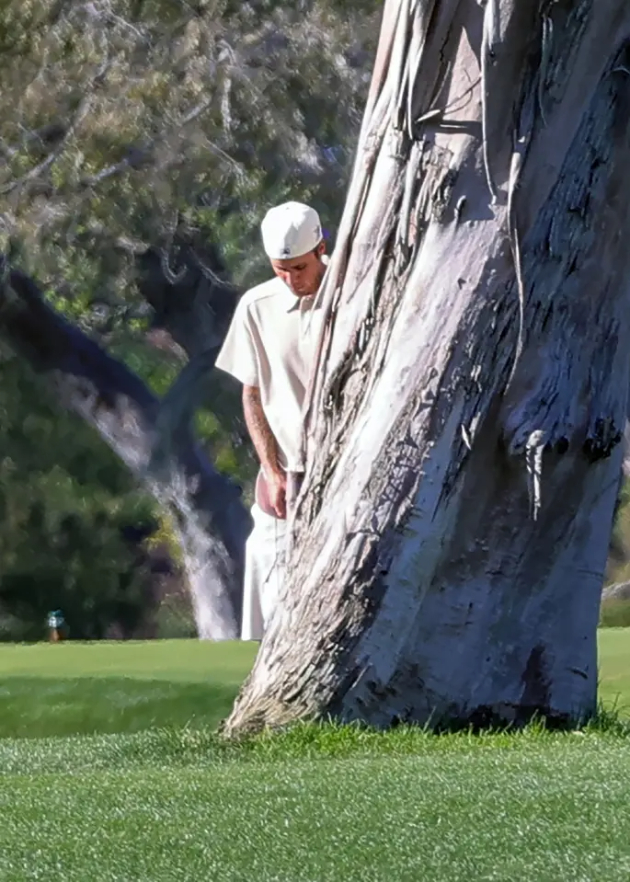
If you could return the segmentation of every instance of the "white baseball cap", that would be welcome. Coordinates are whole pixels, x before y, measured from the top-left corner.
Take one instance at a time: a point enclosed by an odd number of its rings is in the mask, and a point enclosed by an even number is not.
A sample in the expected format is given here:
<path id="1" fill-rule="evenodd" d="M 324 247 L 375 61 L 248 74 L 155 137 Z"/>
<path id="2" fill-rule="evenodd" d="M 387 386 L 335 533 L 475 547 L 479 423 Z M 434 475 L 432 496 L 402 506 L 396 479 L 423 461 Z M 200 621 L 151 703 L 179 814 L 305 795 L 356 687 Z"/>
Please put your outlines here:
<path id="1" fill-rule="evenodd" d="M 304 204 L 296 202 L 287 202 L 269 210 L 261 223 L 261 230 L 264 250 L 269 258 L 273 260 L 290 259 L 304 255 L 315 249 L 322 240 L 323 234 L 319 216 L 314 209 Z"/>

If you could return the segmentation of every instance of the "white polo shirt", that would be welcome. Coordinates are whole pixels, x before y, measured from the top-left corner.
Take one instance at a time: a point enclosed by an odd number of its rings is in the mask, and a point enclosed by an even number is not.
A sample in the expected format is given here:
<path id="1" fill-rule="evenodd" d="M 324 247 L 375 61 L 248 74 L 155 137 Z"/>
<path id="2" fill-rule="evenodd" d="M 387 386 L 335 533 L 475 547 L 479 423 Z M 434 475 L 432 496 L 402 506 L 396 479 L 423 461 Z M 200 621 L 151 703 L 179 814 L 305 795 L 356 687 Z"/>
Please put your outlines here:
<path id="1" fill-rule="evenodd" d="M 277 277 L 245 292 L 238 303 L 227 335 L 216 361 L 216 366 L 232 375 L 245 385 L 259 387 L 264 412 L 279 449 L 279 464 L 288 471 L 301 471 L 303 467 L 300 454 L 302 415 L 306 389 L 321 325 L 322 308 L 313 309 L 314 297 L 296 297 L 285 283 Z"/>

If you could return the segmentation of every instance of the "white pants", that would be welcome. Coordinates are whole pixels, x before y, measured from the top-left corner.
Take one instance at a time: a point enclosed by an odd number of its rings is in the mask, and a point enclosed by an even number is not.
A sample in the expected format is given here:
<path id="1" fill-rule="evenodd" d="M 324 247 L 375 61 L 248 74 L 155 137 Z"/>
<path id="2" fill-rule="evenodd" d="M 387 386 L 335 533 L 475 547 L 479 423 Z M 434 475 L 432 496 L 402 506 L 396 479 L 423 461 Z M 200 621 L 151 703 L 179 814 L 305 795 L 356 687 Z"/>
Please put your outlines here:
<path id="1" fill-rule="evenodd" d="M 265 513 L 258 505 L 254 504 L 251 510 L 254 526 L 246 544 L 243 608 L 241 639 L 245 641 L 262 639 L 264 629 L 270 618 L 276 603 L 280 587 L 285 574 L 286 521 L 277 519 Z"/>

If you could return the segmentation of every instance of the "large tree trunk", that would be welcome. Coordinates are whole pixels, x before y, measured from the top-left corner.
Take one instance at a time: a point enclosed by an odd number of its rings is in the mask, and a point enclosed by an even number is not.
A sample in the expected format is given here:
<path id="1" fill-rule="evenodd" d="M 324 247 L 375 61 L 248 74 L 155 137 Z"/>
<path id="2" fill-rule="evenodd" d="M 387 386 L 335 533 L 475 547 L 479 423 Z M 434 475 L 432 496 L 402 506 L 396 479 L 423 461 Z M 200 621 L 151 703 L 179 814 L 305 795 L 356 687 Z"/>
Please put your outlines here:
<path id="1" fill-rule="evenodd" d="M 242 573 L 246 535 L 251 527 L 250 518 L 241 501 L 239 488 L 215 470 L 194 440 L 190 424 L 199 394 L 214 363 L 215 349 L 199 354 L 184 370 L 162 402 L 155 398 L 140 379 L 47 305 L 35 283 L 19 271 L 4 271 L 0 260 L 0 334 L 37 371 L 45 377 L 65 405 L 89 422 L 155 498 L 171 512 L 181 543 L 199 637 L 213 639 L 230 639 L 238 637 L 242 602 Z"/>
<path id="2" fill-rule="evenodd" d="M 311 400 L 307 475 L 295 520 L 290 577 L 252 672 L 224 729 L 228 734 L 325 714 L 385 726 L 398 721 L 520 721 L 538 712 L 563 721 L 585 717 L 596 707 L 596 630 L 600 595 L 621 466 L 629 374 L 630 270 L 630 4 L 625 0 L 488 0 L 484 9 L 471 0 L 387 0 L 374 76 L 338 246 L 322 293 L 328 317 Z"/>

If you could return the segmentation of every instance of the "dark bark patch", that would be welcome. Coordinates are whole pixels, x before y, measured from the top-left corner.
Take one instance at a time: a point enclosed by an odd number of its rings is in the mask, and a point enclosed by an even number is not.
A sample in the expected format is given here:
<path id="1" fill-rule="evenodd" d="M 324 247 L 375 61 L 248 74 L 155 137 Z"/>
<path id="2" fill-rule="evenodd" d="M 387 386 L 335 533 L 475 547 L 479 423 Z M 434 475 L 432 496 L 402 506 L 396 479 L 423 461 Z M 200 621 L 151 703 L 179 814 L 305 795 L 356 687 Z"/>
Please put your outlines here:
<path id="1" fill-rule="evenodd" d="M 569 447 L 569 440 L 563 436 L 556 440 L 555 450 L 558 455 L 563 455 L 568 451 Z"/>
<path id="2" fill-rule="evenodd" d="M 524 687 L 521 699 L 521 704 L 524 708 L 531 707 L 537 708 L 543 713 L 550 705 L 550 687 L 545 656 L 545 647 L 540 644 L 532 649 L 521 679 Z"/>
<path id="3" fill-rule="evenodd" d="M 465 730 L 469 730 L 475 732 L 500 730 L 500 731 L 520 729 L 535 721 L 543 722 L 545 727 L 550 730 L 570 730 L 584 722 L 580 719 L 574 718 L 567 714 L 537 707 L 520 704 L 516 706 L 507 705 L 498 709 L 491 706 L 480 706 L 463 719 L 455 719 L 442 726 L 435 727 L 437 731 L 455 732 Z"/>
<path id="4" fill-rule="evenodd" d="M 595 423 L 594 431 L 586 440 L 583 447 L 584 453 L 589 461 L 593 463 L 601 459 L 609 457 L 616 446 L 622 441 L 623 433 L 611 420 L 598 419 Z"/>
<path id="5" fill-rule="evenodd" d="M 433 196 L 433 216 L 439 222 L 445 222 L 450 208 L 452 212 L 451 201 L 458 175 L 454 169 L 449 168 L 444 175 L 439 184 Z"/>

